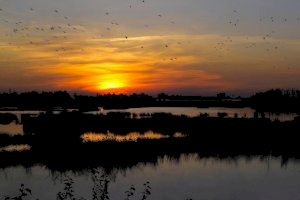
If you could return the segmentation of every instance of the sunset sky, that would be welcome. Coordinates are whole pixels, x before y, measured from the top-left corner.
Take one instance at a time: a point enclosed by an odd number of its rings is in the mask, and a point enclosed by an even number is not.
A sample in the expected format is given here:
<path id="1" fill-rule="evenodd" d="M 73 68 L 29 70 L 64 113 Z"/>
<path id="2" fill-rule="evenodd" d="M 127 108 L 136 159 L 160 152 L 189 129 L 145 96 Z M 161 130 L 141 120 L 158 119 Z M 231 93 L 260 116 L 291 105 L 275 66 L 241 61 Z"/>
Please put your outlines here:
<path id="1" fill-rule="evenodd" d="M 153 94 L 161 92 L 187 94 L 213 94 L 217 92 L 224 91 L 234 94 L 247 94 L 272 88 L 300 88 L 300 0 L 144 0 L 74 0 L 0 0 L 0 91 L 14 90 L 18 91 L 39 90 L 65 90 L 86 93 L 124 93 L 143 92 Z"/>

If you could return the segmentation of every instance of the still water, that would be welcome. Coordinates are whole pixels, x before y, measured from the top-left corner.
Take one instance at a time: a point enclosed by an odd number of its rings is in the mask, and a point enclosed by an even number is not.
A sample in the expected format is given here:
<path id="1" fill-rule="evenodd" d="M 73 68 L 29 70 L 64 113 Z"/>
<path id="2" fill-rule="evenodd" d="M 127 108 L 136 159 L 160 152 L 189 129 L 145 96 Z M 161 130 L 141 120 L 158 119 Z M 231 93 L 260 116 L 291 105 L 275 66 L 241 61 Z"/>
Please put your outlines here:
<path id="1" fill-rule="evenodd" d="M 106 175 L 109 177 L 108 190 L 110 199 L 115 200 L 125 199 L 125 191 L 129 189 L 131 185 L 135 186 L 137 195 L 131 199 L 141 199 L 141 194 L 143 190 L 143 183 L 149 181 L 151 186 L 151 196 L 147 199 L 156 200 L 183 200 L 190 198 L 202 200 L 207 199 L 234 200 L 232 199 L 245 200 L 263 200 L 267 199 L 278 200 L 296 200 L 300 198 L 300 162 L 292 160 L 283 166 L 280 158 L 273 158 L 269 157 L 261 158 L 256 157 L 250 158 L 241 157 L 234 159 L 202 158 L 194 154 L 189 155 L 181 155 L 180 158 L 175 160 L 168 157 L 159 158 L 156 164 L 150 163 L 141 163 L 131 168 L 123 169 L 115 169 L 110 173 Z M 92 199 L 93 176 L 90 170 L 86 170 L 79 172 L 75 172 L 69 171 L 64 173 L 52 172 L 43 166 L 36 166 L 26 169 L 21 166 L 16 166 L 0 170 L 0 195 L 16 195 L 18 187 L 23 183 L 32 190 L 34 197 L 46 200 L 54 200 L 58 192 L 63 190 L 63 185 L 62 180 L 66 177 L 71 177 L 74 181 L 74 188 L 76 196 Z M 101 166 L 97 169 L 101 172 Z"/>
<path id="2" fill-rule="evenodd" d="M 106 114 L 110 112 L 126 112 L 133 113 L 139 115 L 147 113 L 149 114 L 158 113 L 170 113 L 174 115 L 185 115 L 191 117 L 195 117 L 206 113 L 211 117 L 217 117 L 219 112 L 220 113 L 227 113 L 229 118 L 230 117 L 234 118 L 236 114 L 238 116 L 236 117 L 241 117 L 250 118 L 254 117 L 255 110 L 249 107 L 241 108 L 237 108 L 215 107 L 201 108 L 193 107 L 144 107 L 140 108 L 118 109 L 105 110 L 103 109 L 99 111 L 94 111 L 88 112 L 86 113 L 93 114 Z M 266 118 L 268 118 L 272 120 L 287 121 L 292 121 L 298 115 L 294 113 L 281 113 L 277 114 L 273 113 L 264 113 Z"/>
<path id="3" fill-rule="evenodd" d="M 8 113 L 13 114 L 17 117 L 19 122 L 21 122 L 21 115 L 24 114 L 28 115 L 37 116 L 42 113 L 45 113 L 45 111 L 34 111 L 28 110 L 24 111 L 18 110 L 13 110 L 11 111 L 0 111 L 0 113 Z"/>

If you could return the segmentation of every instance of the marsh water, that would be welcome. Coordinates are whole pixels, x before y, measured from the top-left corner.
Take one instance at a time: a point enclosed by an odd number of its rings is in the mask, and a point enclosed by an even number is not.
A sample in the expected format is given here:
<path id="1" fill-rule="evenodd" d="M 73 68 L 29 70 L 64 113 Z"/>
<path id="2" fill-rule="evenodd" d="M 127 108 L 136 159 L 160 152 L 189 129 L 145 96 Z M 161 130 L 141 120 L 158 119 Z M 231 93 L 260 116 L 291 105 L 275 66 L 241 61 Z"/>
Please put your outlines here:
<path id="1" fill-rule="evenodd" d="M 185 115 L 191 117 L 200 116 L 198 115 L 207 113 L 210 117 L 217 117 L 219 113 L 227 113 L 229 117 L 233 117 L 237 116 L 238 117 L 251 118 L 254 116 L 255 110 L 248 107 L 242 108 L 235 108 L 213 107 L 206 108 L 186 107 L 143 107 L 141 108 L 118 109 L 114 109 L 104 110 L 102 109 L 98 111 L 90 111 L 85 114 L 107 114 L 111 112 L 126 112 L 140 116 L 143 114 L 164 113 L 169 113 L 175 115 Z M 21 114 L 28 114 L 33 116 L 37 116 L 41 113 L 45 113 L 45 111 L 21 111 L 15 110 L 13 111 L 0 111 L 0 113 L 10 113 L 16 115 L 20 123 L 13 122 L 7 125 L 0 124 L 0 134 L 19 135 L 23 135 L 23 128 L 21 120 Z M 265 117 L 273 121 L 275 120 L 284 121 L 292 121 L 298 115 L 295 113 L 264 113 Z M 55 111 L 53 112 L 58 114 L 62 111 Z"/>
<path id="2" fill-rule="evenodd" d="M 144 107 L 140 108 L 119 109 L 109 110 L 104 110 L 87 112 L 87 113 L 94 114 L 106 114 L 110 112 L 126 112 L 133 113 L 139 115 L 146 113 L 152 114 L 155 113 L 169 113 L 175 115 L 185 115 L 191 117 L 195 117 L 205 113 L 212 117 L 217 117 L 219 112 L 220 113 L 227 113 L 229 118 L 230 117 L 235 117 L 235 115 L 238 117 L 252 118 L 254 116 L 255 110 L 249 107 L 241 108 L 237 108 L 215 107 L 201 108 L 193 107 Z M 292 121 L 298 115 L 294 113 L 270 113 L 266 112 L 265 114 L 264 112 L 265 117 L 271 119 L 271 120 L 288 121 Z"/>
<path id="3" fill-rule="evenodd" d="M 215 157 L 205 158 L 201 158 L 195 154 L 186 155 L 182 154 L 179 159 L 172 159 L 166 156 L 159 158 L 156 163 L 140 163 L 133 167 L 124 169 L 113 169 L 109 174 L 108 192 L 110 199 L 117 200 L 125 199 L 125 193 L 133 184 L 136 189 L 136 194 L 134 199 L 140 199 L 143 188 L 143 183 L 149 181 L 151 186 L 151 195 L 148 199 L 157 200 L 183 200 L 188 198 L 199 199 L 211 199 L 230 200 L 234 199 L 245 200 L 259 200 L 270 199 L 274 200 L 291 199 L 300 199 L 300 162 L 291 160 L 283 165 L 280 158 L 268 157 L 261 158 L 257 157 L 248 158 L 244 157 L 240 157 L 233 159 L 219 159 Z M 63 190 L 63 182 L 64 178 L 69 177 L 74 180 L 74 189 L 76 197 L 83 197 L 92 200 L 93 176 L 90 169 L 79 171 L 68 171 L 63 173 L 51 171 L 44 166 L 37 166 L 26 168 L 19 166 L 10 167 L 0 170 L 0 187 L 1 195 L 16 195 L 18 192 L 18 187 L 22 183 L 32 190 L 34 197 L 46 200 L 54 200 L 58 192 Z M 101 171 L 101 165 L 98 169 Z"/>
<path id="4" fill-rule="evenodd" d="M 136 193 L 133 199 L 140 199 L 143 191 L 143 184 L 149 181 L 151 188 L 151 194 L 148 199 L 157 200 L 184 200 L 189 198 L 198 199 L 235 200 L 233 199 L 251 200 L 255 199 L 259 200 L 270 199 L 274 200 L 289 199 L 300 199 L 300 160 L 288 159 L 288 162 L 280 157 L 242 156 L 231 158 L 220 158 L 216 155 L 209 157 L 203 157 L 198 154 L 182 154 L 178 157 L 158 156 L 156 161 L 143 161 L 127 168 L 115 166 L 109 171 L 104 170 L 100 164 L 96 169 L 108 177 L 108 194 L 110 199 L 119 200 L 127 198 L 125 193 L 133 184 L 136 189 Z M 65 178 L 73 178 L 75 195 L 87 199 L 92 199 L 92 189 L 97 181 L 94 176 L 93 169 L 88 167 L 80 171 L 74 170 L 59 172 L 42 165 L 36 164 L 25 168 L 23 165 L 9 166 L 0 169 L 0 200 L 6 196 L 18 196 L 18 190 L 21 184 L 31 189 L 34 198 L 46 200 L 55 200 L 58 192 L 63 190 L 64 186 L 63 182 Z M 189 108 L 150 107 L 146 108 L 134 108 L 122 110 L 103 110 L 90 112 L 86 114 L 106 114 L 110 112 L 124 112 L 135 113 L 138 117 L 145 113 L 170 113 L 174 115 L 186 115 L 192 117 L 197 116 L 201 113 L 206 113 L 213 117 L 218 116 L 218 113 L 225 112 L 231 117 L 237 117 L 249 118 L 253 117 L 255 111 L 250 108 Z M 159 139 L 166 137 L 159 133 L 153 132 L 140 133 L 134 132 L 122 136 L 111 133 L 88 133 L 82 133 L 83 140 L 92 141 L 112 140 L 119 141 L 135 141 L 139 139 Z M 39 115 L 42 111 L 1 111 L 16 114 L 19 121 L 4 125 L 0 125 L 0 134 L 7 134 L 11 136 L 24 134 L 21 118 L 21 114 Z M 293 120 L 296 114 L 266 114 L 266 117 L 272 120 L 288 121 Z M 30 151 L 31 147 L 25 144 L 19 144 L 19 146 L 12 145 L 4 147 L 0 146 L 0 151 Z M 185 137 L 185 133 L 175 132 L 170 137 Z"/>

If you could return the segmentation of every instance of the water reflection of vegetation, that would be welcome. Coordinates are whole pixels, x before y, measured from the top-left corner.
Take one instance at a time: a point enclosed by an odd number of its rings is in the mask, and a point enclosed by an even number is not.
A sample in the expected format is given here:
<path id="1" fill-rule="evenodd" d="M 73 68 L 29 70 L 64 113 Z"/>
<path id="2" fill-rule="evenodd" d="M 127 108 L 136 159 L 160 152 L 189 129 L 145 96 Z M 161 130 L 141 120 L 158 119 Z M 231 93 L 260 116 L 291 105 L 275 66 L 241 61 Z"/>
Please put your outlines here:
<path id="1" fill-rule="evenodd" d="M 131 141 L 135 142 L 139 140 L 156 140 L 165 138 L 169 138 L 171 136 L 160 134 L 162 133 L 156 133 L 152 131 L 148 131 L 142 134 L 137 132 L 132 132 L 125 135 L 120 135 L 114 134 L 109 132 L 105 134 L 103 133 L 91 133 L 93 132 L 83 133 L 85 134 L 81 135 L 81 140 L 82 138 L 83 142 L 95 142 L 110 141 L 123 142 L 127 142 Z M 186 137 L 185 135 L 179 132 L 177 132 L 172 136 L 175 138 L 181 138 Z"/>
<path id="2" fill-rule="evenodd" d="M 0 147 L 0 152 L 16 152 L 29 151 L 31 148 L 31 146 L 27 144 L 18 144 L 14 145 L 9 145 L 4 147 Z"/>

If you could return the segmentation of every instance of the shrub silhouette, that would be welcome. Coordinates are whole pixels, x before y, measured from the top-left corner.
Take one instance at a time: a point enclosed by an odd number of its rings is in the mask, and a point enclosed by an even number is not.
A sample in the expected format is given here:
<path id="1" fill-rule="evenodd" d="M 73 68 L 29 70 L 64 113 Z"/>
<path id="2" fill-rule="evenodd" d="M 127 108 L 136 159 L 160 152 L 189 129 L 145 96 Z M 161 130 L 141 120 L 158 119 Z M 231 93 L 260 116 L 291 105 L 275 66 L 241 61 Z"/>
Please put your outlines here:
<path id="1" fill-rule="evenodd" d="M 131 185 L 130 189 L 129 190 L 125 192 L 126 196 L 125 200 L 129 200 L 133 197 L 134 197 L 136 190 L 134 185 Z"/>
<path id="2" fill-rule="evenodd" d="M 151 189 L 150 182 L 148 181 L 142 185 L 144 185 L 144 191 L 143 191 L 141 200 L 146 200 L 151 194 Z"/>
<path id="3" fill-rule="evenodd" d="M 56 199 L 59 200 L 76 200 L 76 198 L 74 196 L 74 191 L 73 187 L 74 181 L 70 178 L 66 178 L 64 181 L 64 190 L 63 192 L 59 192 Z"/>
<path id="4" fill-rule="evenodd" d="M 92 200 L 108 200 L 110 199 L 108 190 L 108 186 L 110 182 L 109 177 L 107 174 L 102 173 L 98 170 L 97 169 L 92 171 L 93 176 L 93 180 L 95 181 L 94 185 L 92 189 Z M 56 200 L 88 200 L 82 197 L 76 197 L 74 193 L 74 181 L 72 178 L 68 177 L 63 180 L 63 184 L 64 186 L 63 191 L 58 192 L 56 196 Z M 19 195 L 11 197 L 9 196 L 4 196 L 3 200 L 24 200 L 31 199 L 40 200 L 38 199 L 33 197 L 31 189 L 28 188 L 23 184 L 22 183 L 19 189 Z M 140 200 L 146 200 L 151 194 L 151 190 L 150 183 L 148 180 L 147 182 L 143 184 L 144 188 Z M 131 185 L 129 190 L 125 192 L 126 196 L 125 200 L 129 200 L 135 197 L 135 192 L 136 190 L 134 185 Z"/>
<path id="5" fill-rule="evenodd" d="M 92 178 L 94 182 L 94 185 L 92 189 L 92 194 L 93 200 L 108 200 L 110 199 L 108 190 L 108 186 L 110 182 L 110 180 L 109 176 L 105 173 L 104 173 L 99 169 L 93 169 L 92 172 L 93 175 Z"/>

